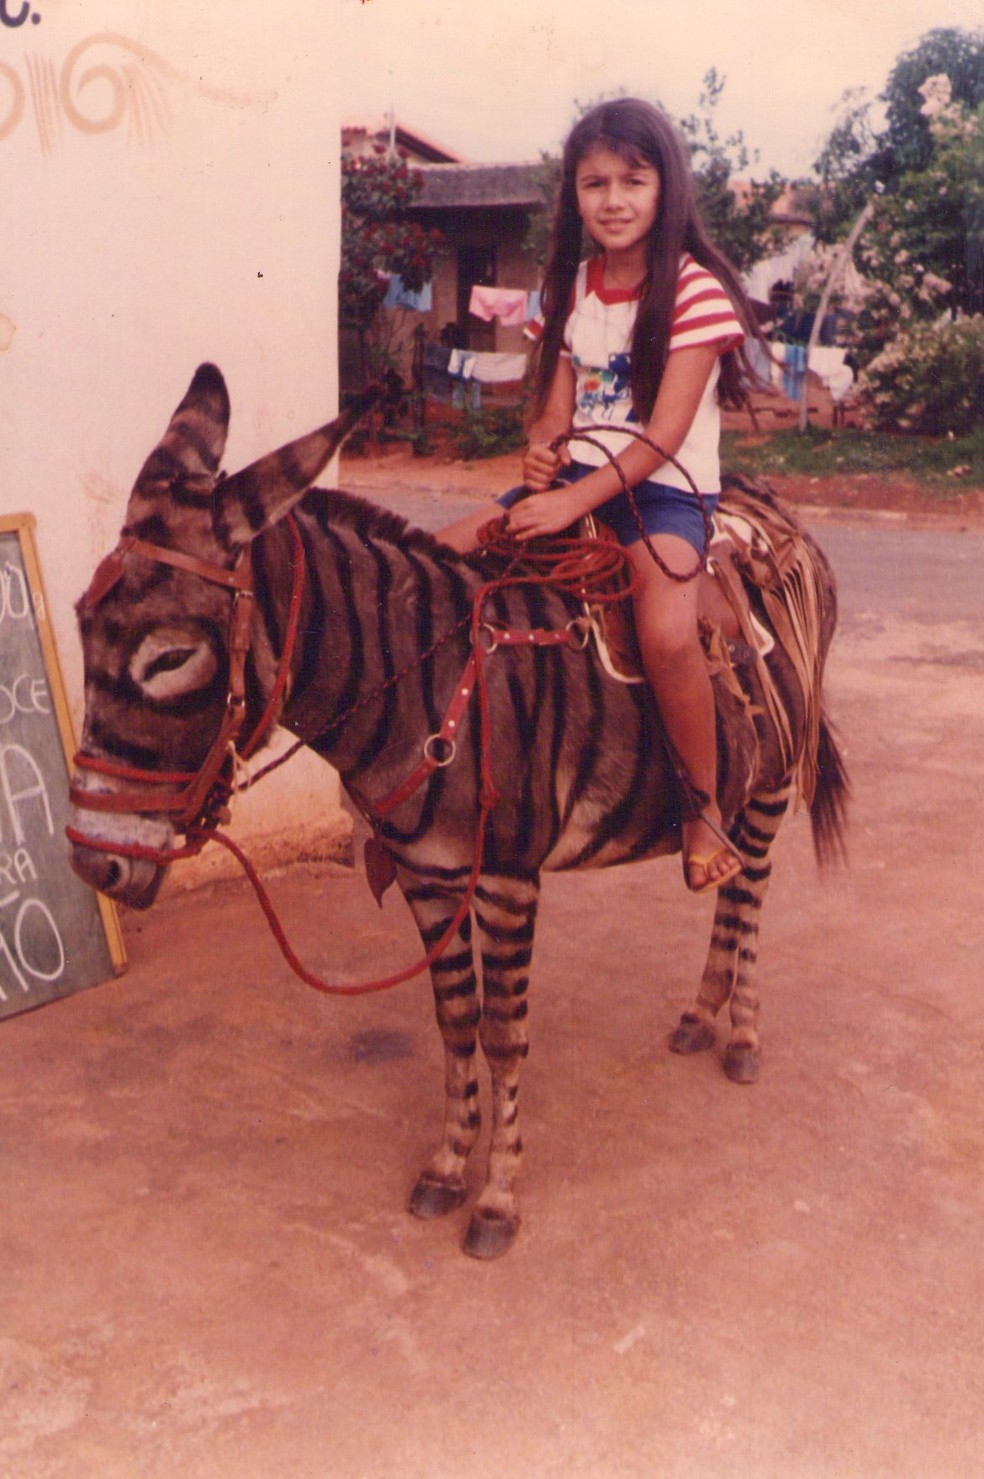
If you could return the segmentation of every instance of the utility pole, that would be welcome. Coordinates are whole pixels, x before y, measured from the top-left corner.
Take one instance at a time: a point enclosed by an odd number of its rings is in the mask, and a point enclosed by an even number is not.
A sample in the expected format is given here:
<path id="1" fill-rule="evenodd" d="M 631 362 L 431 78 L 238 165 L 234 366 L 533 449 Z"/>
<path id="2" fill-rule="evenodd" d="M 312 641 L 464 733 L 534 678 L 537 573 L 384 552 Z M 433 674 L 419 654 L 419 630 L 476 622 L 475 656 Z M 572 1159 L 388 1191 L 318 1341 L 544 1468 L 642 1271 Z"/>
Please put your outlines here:
<path id="1" fill-rule="evenodd" d="M 875 201 L 869 201 L 855 220 L 845 241 L 838 248 L 824 287 L 809 337 L 806 354 L 806 362 L 800 392 L 798 428 L 801 434 L 806 430 L 808 423 L 808 378 L 810 354 L 817 344 L 831 295 L 838 284 L 848 263 L 851 259 L 854 247 L 861 233 L 874 211 Z"/>

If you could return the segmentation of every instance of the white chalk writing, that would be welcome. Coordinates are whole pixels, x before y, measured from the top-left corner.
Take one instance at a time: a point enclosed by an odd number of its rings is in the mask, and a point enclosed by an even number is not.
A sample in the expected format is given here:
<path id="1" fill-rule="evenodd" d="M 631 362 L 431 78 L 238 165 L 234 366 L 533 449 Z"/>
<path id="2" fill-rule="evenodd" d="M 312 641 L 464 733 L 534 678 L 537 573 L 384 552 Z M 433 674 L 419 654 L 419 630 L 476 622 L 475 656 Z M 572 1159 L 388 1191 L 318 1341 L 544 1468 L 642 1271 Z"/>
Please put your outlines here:
<path id="1" fill-rule="evenodd" d="M 57 981 L 63 974 L 66 963 L 65 949 L 54 917 L 42 901 L 33 897 L 21 899 L 18 891 L 0 898 L 0 1002 L 9 1001 L 3 982 L 10 977 L 25 995 L 31 991 L 31 979 L 47 984 Z"/>
<path id="2" fill-rule="evenodd" d="M 39 766 L 29 751 L 21 745 L 12 744 L 0 747 L 0 793 L 5 803 L 15 843 L 19 848 L 26 840 L 25 812 L 39 810 L 49 835 L 54 835 L 54 826 L 46 782 Z M 0 829 L 0 841 L 4 835 Z"/>
<path id="3" fill-rule="evenodd" d="M 21 620 L 27 617 L 31 608 L 25 576 L 22 570 L 8 561 L 0 569 L 0 625 L 8 618 L 12 621 Z"/>
<path id="4" fill-rule="evenodd" d="M 45 680 L 29 674 L 23 674 L 9 683 L 0 682 L 0 726 L 10 723 L 17 715 L 25 716 L 34 714 L 47 715 L 51 712 L 48 687 Z"/>

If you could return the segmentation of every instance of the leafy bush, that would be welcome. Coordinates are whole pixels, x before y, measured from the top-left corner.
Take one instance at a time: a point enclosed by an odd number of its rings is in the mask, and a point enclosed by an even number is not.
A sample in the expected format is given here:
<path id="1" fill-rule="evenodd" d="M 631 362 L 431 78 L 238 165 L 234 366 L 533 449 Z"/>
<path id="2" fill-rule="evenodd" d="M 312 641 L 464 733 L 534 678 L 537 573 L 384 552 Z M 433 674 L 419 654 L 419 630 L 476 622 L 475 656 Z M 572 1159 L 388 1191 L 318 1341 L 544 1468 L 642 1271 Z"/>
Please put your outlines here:
<path id="1" fill-rule="evenodd" d="M 984 386 L 984 316 L 976 315 L 942 325 L 918 324 L 900 333 L 860 373 L 855 392 L 857 404 L 866 423 L 876 429 L 937 434 L 969 432 L 982 414 L 982 390 Z"/>
<path id="2" fill-rule="evenodd" d="M 457 455 L 464 460 L 477 460 L 499 456 L 514 451 L 525 444 L 526 438 L 522 409 L 518 407 L 497 407 L 468 412 L 466 419 L 452 432 L 451 441 Z"/>

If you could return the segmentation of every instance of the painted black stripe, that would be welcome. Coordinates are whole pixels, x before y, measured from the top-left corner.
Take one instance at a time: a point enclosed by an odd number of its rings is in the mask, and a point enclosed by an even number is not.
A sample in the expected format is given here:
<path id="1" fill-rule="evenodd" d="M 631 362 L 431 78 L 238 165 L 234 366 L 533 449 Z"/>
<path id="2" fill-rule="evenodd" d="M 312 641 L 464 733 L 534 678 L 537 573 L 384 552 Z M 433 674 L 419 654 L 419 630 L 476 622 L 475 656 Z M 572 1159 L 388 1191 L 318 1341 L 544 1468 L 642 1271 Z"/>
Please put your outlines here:
<path id="1" fill-rule="evenodd" d="M 758 927 L 757 920 L 747 920 L 739 914 L 722 913 L 714 919 L 714 929 L 729 930 L 744 934 L 750 934 L 757 933 Z"/>
<path id="2" fill-rule="evenodd" d="M 609 809 L 596 829 L 594 837 L 588 841 L 569 866 L 576 868 L 583 865 L 598 854 L 610 841 L 629 830 L 629 823 L 645 793 L 645 776 L 648 764 L 648 746 L 644 729 L 641 743 L 637 745 L 634 753 L 632 772 L 625 789 L 624 795 Z M 639 702 L 633 689 L 633 697 Z"/>
<path id="3" fill-rule="evenodd" d="M 489 969 L 502 974 L 509 972 L 528 968 L 532 958 L 532 947 L 510 952 L 504 952 L 496 950 L 483 950 L 482 954 L 483 964 Z"/>
<path id="4" fill-rule="evenodd" d="M 392 679 L 395 669 L 392 649 L 390 592 L 392 587 L 392 571 L 387 549 L 375 544 L 369 544 L 368 553 L 375 567 L 375 593 L 370 597 L 365 576 L 359 581 L 359 598 L 363 608 L 367 599 L 371 601 L 370 612 L 375 608 L 376 618 L 372 657 L 378 683 Z M 393 685 L 384 690 L 378 715 L 354 761 L 353 771 L 357 774 L 367 768 L 387 743 L 397 711 L 397 688 Z M 364 620 L 364 626 L 368 628 L 372 622 Z"/>
<path id="5" fill-rule="evenodd" d="M 536 922 L 531 916 L 519 925 L 508 924 L 490 919 L 479 908 L 476 912 L 476 918 L 480 927 L 490 939 L 500 944 L 532 944 Z"/>
<path id="6" fill-rule="evenodd" d="M 440 1003 L 445 1004 L 455 1000 L 467 999 L 474 995 L 476 990 L 476 976 L 470 971 L 468 977 L 459 983 L 449 986 L 434 987 L 434 993 L 436 1000 Z"/>
<path id="7" fill-rule="evenodd" d="M 454 954 L 444 953 L 432 962 L 430 969 L 435 976 L 438 976 L 472 970 L 472 951 L 468 949 Z"/>
<path id="8" fill-rule="evenodd" d="M 102 755 L 151 771 L 171 769 L 166 756 L 148 747 L 126 741 L 114 730 L 105 726 L 96 714 L 90 714 L 87 720 L 86 731 L 87 748 L 96 750 Z"/>
<path id="9" fill-rule="evenodd" d="M 493 977 L 483 980 L 483 996 L 487 998 L 514 999 L 525 995 L 529 987 L 529 976 L 523 976 L 511 982 L 505 982 L 497 980 Z"/>
<path id="10" fill-rule="evenodd" d="M 752 797 L 746 808 L 746 812 L 753 811 L 762 816 L 779 819 L 784 816 L 788 808 L 789 802 L 788 798 L 783 798 L 774 802 L 769 802 L 757 797 Z"/>

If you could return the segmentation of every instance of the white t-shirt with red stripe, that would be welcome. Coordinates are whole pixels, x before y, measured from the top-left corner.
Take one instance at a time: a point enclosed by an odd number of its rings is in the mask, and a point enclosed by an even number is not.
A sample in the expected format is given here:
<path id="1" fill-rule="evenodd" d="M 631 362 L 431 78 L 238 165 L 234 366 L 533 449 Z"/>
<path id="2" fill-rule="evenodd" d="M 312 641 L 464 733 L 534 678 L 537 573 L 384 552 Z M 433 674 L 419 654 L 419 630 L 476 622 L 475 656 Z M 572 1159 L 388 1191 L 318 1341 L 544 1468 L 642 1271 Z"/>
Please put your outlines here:
<path id="1" fill-rule="evenodd" d="M 576 400 L 572 428 L 602 425 L 607 429 L 597 436 L 617 457 L 633 440 L 617 431 L 619 424 L 635 424 L 630 381 L 630 347 L 639 298 L 637 293 L 604 287 L 604 259 L 600 255 L 580 264 L 572 309 L 566 323 L 562 353 L 572 361 L 576 377 Z M 696 346 L 714 345 L 721 354 L 743 342 L 744 334 L 726 291 L 717 279 L 686 253 L 681 258 L 669 352 Z M 720 491 L 720 408 L 716 393 L 720 370 L 716 362 L 688 433 L 675 458 L 688 470 L 700 492 L 713 493 Z M 574 460 L 596 466 L 608 462 L 602 450 L 584 442 L 573 441 L 569 447 Z M 652 474 L 655 481 L 686 489 L 689 482 L 671 463 L 664 463 Z"/>

